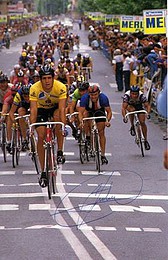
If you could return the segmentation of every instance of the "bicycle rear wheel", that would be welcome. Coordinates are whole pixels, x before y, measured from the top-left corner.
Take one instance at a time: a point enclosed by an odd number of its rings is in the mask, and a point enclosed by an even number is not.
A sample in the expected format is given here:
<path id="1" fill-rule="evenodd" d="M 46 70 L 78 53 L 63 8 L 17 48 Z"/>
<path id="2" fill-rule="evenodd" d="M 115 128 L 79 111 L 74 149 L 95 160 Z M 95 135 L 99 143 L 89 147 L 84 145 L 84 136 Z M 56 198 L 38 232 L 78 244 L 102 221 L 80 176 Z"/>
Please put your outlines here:
<path id="1" fill-rule="evenodd" d="M 139 126 L 138 124 L 137 128 L 138 142 L 139 140 L 138 145 L 139 146 L 141 151 L 142 157 L 144 157 L 144 144 L 142 138 L 142 132 L 140 124 Z"/>
<path id="2" fill-rule="evenodd" d="M 86 149 L 86 144 L 85 135 L 83 130 L 81 130 L 80 135 L 79 150 L 80 156 L 80 160 L 82 164 L 87 160 Z"/>
<path id="3" fill-rule="evenodd" d="M 96 169 L 99 173 L 100 171 L 100 153 L 99 142 L 98 133 L 95 133 L 94 136 L 95 151 L 95 157 Z"/>
<path id="4" fill-rule="evenodd" d="M 144 144 L 142 140 L 142 136 L 140 131 L 139 138 L 140 146 L 142 157 L 144 157 Z"/>
<path id="5" fill-rule="evenodd" d="M 50 173 L 50 162 L 49 164 L 51 155 L 50 151 L 50 147 L 49 144 L 48 144 L 45 151 L 45 170 L 47 178 L 48 186 L 47 185 L 48 194 L 48 198 L 51 199 L 51 195 L 52 191 L 51 188 Z"/>
<path id="6" fill-rule="evenodd" d="M 11 146 L 12 160 L 12 165 L 14 169 L 16 165 L 16 131 L 14 128 L 12 131 L 12 137 Z"/>
<path id="7" fill-rule="evenodd" d="M 31 153 L 30 151 L 31 158 L 35 166 L 35 168 L 38 175 L 40 172 L 39 168 L 38 157 L 36 149 L 36 145 L 35 138 L 36 137 L 32 136 L 30 138 L 30 149 Z"/>
<path id="8" fill-rule="evenodd" d="M 19 163 L 21 148 L 21 134 L 20 129 L 17 129 L 16 132 L 16 165 L 20 164 Z"/>
<path id="9" fill-rule="evenodd" d="M 6 126 L 3 122 L 2 129 L 2 141 L 1 146 L 3 154 L 4 162 L 6 162 Z"/>

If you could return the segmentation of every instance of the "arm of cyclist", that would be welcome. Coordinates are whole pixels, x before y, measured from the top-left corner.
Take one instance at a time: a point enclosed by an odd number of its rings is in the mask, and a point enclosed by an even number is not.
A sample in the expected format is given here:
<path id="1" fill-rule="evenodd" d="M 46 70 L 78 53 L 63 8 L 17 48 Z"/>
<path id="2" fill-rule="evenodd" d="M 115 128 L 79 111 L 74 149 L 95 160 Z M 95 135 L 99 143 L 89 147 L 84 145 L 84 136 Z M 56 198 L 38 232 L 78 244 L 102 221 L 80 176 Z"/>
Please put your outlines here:
<path id="1" fill-rule="evenodd" d="M 66 98 L 62 99 L 60 99 L 59 102 L 59 109 L 60 117 L 61 123 L 62 121 L 65 125 L 66 123 L 66 115 L 65 111 L 66 105 Z"/>
<path id="2" fill-rule="evenodd" d="M 9 112 L 9 115 L 12 122 L 16 121 L 15 120 L 15 115 L 14 115 L 18 107 L 16 106 L 18 105 L 12 104 L 12 106 Z"/>
<path id="3" fill-rule="evenodd" d="M 37 101 L 30 101 L 30 122 L 31 124 L 36 122 L 37 116 Z"/>
<path id="4" fill-rule="evenodd" d="M 128 103 L 124 102 L 123 102 L 122 106 L 122 110 L 123 122 L 126 123 L 128 122 L 128 119 L 125 117 L 127 112 Z"/>
<path id="5" fill-rule="evenodd" d="M 147 112 L 146 117 L 148 119 L 150 119 L 151 106 L 150 106 L 149 102 L 145 102 L 144 105 L 146 112 Z"/>
<path id="6" fill-rule="evenodd" d="M 111 123 L 110 125 L 110 121 L 112 117 L 112 112 L 111 107 L 105 107 L 105 110 L 107 114 L 106 113 L 107 121 L 106 120 L 105 125 L 106 127 L 110 127 Z"/>

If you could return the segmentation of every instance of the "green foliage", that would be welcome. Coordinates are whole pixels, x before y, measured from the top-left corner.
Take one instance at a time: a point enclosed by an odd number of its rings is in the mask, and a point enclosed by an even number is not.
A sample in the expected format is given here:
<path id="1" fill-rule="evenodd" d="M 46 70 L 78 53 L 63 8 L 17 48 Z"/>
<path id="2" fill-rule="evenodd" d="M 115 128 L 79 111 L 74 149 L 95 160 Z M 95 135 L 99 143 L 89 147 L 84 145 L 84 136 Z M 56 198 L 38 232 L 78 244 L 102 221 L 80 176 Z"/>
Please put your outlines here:
<path id="1" fill-rule="evenodd" d="M 143 10 L 160 9 L 167 9 L 166 1 L 164 0 L 141 0 L 140 2 L 136 0 L 79 0 L 78 3 L 78 9 L 80 12 L 89 11 L 91 12 L 100 11 L 107 14 L 115 14 L 134 15 L 141 15 L 143 14 Z"/>

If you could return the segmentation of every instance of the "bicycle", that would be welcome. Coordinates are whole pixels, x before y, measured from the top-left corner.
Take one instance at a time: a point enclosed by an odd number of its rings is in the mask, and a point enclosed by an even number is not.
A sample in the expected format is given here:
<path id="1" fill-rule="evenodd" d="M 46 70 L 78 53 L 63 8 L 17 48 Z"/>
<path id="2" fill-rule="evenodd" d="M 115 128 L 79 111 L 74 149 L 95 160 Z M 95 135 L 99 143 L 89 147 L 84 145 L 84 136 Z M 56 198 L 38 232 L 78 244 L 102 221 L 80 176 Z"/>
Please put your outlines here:
<path id="1" fill-rule="evenodd" d="M 55 153 L 55 138 L 54 127 L 52 126 L 61 125 L 62 127 L 62 131 L 64 131 L 64 124 L 61 122 L 41 122 L 37 123 L 34 123 L 30 125 L 30 130 L 31 136 L 34 135 L 34 129 L 32 129 L 33 127 L 38 126 L 46 126 L 46 137 L 44 141 L 45 156 L 44 161 L 44 172 L 46 172 L 47 181 L 48 185 L 47 184 L 48 195 L 49 199 L 51 199 L 51 195 L 56 193 L 56 183 L 57 167 L 57 163 Z"/>
<path id="2" fill-rule="evenodd" d="M 15 117 L 15 121 L 12 125 L 12 130 L 11 147 L 12 161 L 12 165 L 14 169 L 19 163 L 20 155 L 20 153 L 22 149 L 22 136 L 21 131 L 18 120 L 23 118 L 27 119 L 31 115 L 27 114 L 29 115 L 17 116 Z M 27 135 L 28 136 L 29 136 L 28 132 Z"/>
<path id="3" fill-rule="evenodd" d="M 134 119 L 135 135 L 135 142 L 140 148 L 142 156 L 143 158 L 144 156 L 144 149 L 145 151 L 144 143 L 145 139 L 143 135 L 142 129 L 138 116 L 138 114 L 143 113 L 147 114 L 147 111 L 145 110 L 141 110 L 137 111 L 129 112 L 125 115 L 126 120 L 127 120 L 129 115 L 134 115 Z"/>
<path id="4" fill-rule="evenodd" d="M 86 152 L 86 156 L 87 160 L 90 160 L 90 158 L 94 158 L 95 159 L 95 163 L 96 169 L 98 172 L 99 174 L 100 170 L 100 162 L 101 152 L 99 140 L 99 135 L 97 126 L 96 121 L 98 119 L 103 119 L 107 120 L 106 116 L 96 116 L 98 117 L 93 117 L 83 118 L 83 123 L 87 120 L 91 120 L 91 129 L 90 144 L 90 148 L 87 141 L 85 146 Z"/>
<path id="5" fill-rule="evenodd" d="M 92 68 L 90 67 L 82 67 L 81 70 L 82 74 L 84 78 L 84 81 L 89 81 L 90 78 L 91 80 L 91 72 Z"/>
<path id="6" fill-rule="evenodd" d="M 6 126 L 5 117 L 9 115 L 8 113 L 6 114 L 4 114 L 0 113 L 2 115 L 0 116 L 5 118 L 2 119 L 1 117 L 0 128 L 0 145 L 3 155 L 4 162 L 8 161 L 6 159 L 7 156 L 6 155 L 6 134 L 7 136 L 6 130 Z"/>
<path id="7" fill-rule="evenodd" d="M 78 116 L 79 112 L 74 112 L 71 114 L 66 114 L 67 121 L 67 125 L 68 125 L 70 126 L 72 130 L 72 134 L 75 139 L 77 140 L 79 139 L 79 135 L 78 122 Z M 74 119 L 72 123 L 71 118 L 75 118 Z"/>

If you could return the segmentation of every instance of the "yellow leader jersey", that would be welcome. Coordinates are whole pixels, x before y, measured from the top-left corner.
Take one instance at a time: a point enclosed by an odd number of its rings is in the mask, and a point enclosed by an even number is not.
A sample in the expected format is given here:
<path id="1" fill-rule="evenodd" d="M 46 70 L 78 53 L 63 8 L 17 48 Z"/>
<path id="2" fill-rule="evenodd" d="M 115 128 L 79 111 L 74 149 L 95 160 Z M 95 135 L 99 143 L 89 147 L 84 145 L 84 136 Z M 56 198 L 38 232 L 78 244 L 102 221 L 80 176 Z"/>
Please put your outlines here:
<path id="1" fill-rule="evenodd" d="M 42 87 L 41 81 L 36 82 L 36 83 L 31 86 L 30 91 L 29 97 L 30 101 L 37 101 L 38 108 L 42 108 L 49 109 L 53 107 L 58 103 L 60 99 L 64 99 L 67 98 L 67 91 L 66 86 L 62 83 L 56 80 L 54 80 L 52 89 L 49 93 L 45 92 L 43 88 Z"/>

